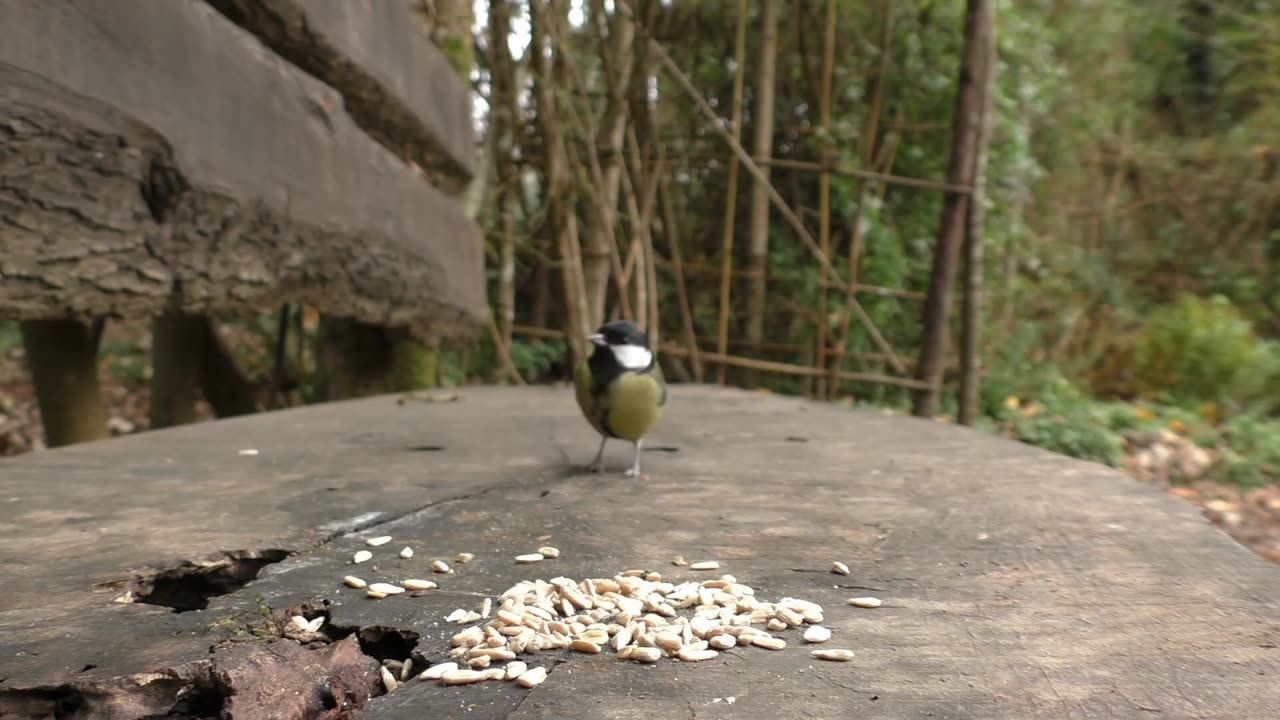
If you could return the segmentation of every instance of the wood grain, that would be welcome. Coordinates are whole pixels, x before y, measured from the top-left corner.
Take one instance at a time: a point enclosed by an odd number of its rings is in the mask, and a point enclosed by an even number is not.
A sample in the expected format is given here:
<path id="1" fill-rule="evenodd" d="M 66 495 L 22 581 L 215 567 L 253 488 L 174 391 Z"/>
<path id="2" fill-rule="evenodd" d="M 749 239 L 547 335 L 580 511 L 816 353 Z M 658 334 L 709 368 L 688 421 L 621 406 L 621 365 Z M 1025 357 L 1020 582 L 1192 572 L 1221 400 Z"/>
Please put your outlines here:
<path id="1" fill-rule="evenodd" d="M 423 660 L 440 660 L 454 630 L 442 617 L 526 578 L 601 576 L 634 567 L 653 568 L 676 581 L 704 575 L 670 565 L 672 556 L 714 560 L 765 599 L 798 596 L 822 603 L 835 638 L 827 645 L 856 651 L 849 664 L 812 660 L 792 630 L 785 651 L 734 650 L 710 662 L 645 667 L 602 657 L 542 652 L 532 660 L 551 667 L 550 679 L 532 692 L 497 684 L 451 689 L 419 681 L 368 702 L 359 717 L 390 718 L 461 715 L 478 718 L 786 717 L 969 718 L 1267 718 L 1280 703 L 1280 572 L 1223 534 L 1187 504 L 1105 468 L 954 426 L 732 390 L 673 385 L 669 411 L 653 434 L 644 481 L 624 479 L 627 449 L 619 442 L 606 453 L 609 475 L 583 474 L 596 445 L 567 388 L 466 388 L 454 403 L 370 399 L 172 429 L 12 459 L 0 470 L 0 572 L 15 587 L 42 590 L 0 594 L 0 710 L 42 687 L 101 687 L 122 677 L 209 658 L 218 663 L 227 651 L 220 620 L 324 604 L 338 627 L 408 630 Z M 113 592 L 92 587 L 219 550 L 281 548 L 297 553 L 203 610 L 173 614 L 160 607 L 109 602 Z M 370 581 L 428 576 L 430 561 L 472 551 L 477 557 L 424 596 L 373 601 L 339 583 L 364 537 L 383 534 L 396 538 L 355 573 Z M 563 550 L 560 559 L 517 565 L 512 557 L 549 543 Z M 844 600 L 867 594 L 886 601 L 875 611 L 848 607 Z M 847 578 L 827 572 L 837 558 L 853 569 Z M 417 550 L 410 560 L 395 557 L 405 543 Z"/>

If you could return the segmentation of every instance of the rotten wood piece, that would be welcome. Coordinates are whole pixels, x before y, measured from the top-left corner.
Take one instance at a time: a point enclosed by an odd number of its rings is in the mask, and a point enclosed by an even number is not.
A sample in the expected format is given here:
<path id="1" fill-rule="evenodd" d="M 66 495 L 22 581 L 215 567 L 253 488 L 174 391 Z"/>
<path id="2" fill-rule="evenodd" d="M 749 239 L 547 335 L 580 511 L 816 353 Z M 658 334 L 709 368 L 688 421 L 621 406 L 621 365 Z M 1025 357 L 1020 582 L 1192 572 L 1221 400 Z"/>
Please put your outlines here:
<path id="1" fill-rule="evenodd" d="M 204 314 L 256 312 L 290 301 L 309 303 L 324 312 L 387 326 L 409 327 L 422 341 L 462 345 L 480 336 L 486 315 L 481 234 L 455 201 L 427 183 L 421 173 L 365 134 L 344 108 L 342 95 L 273 54 L 207 4 L 193 0 L 141 4 L 118 0 L 0 0 L 0 25 L 29 31 L 10 33 L 0 47 L 0 222 L 0 319 L 109 316 L 155 316 L 165 311 Z"/>
<path id="2" fill-rule="evenodd" d="M 607 450 L 608 475 L 585 473 L 596 444 L 567 387 L 469 388 L 420 398 L 382 397 L 175 428 L 7 460 L 0 475 L 0 573 L 15 591 L 0 595 L 0 715 L 51 716 L 58 701 L 80 708 L 81 717 L 110 717 L 105 705 L 146 702 L 160 716 L 182 697 L 205 699 L 204 718 L 233 707 L 235 719 L 265 717 L 282 704 L 270 681 L 298 687 L 291 718 L 331 717 L 317 682 L 326 672 L 375 695 L 347 717 L 585 718 L 727 716 L 923 718 L 927 717 L 1269 717 L 1280 703 L 1280 578 L 1269 563 L 1233 541 L 1185 502 L 1106 468 L 953 425 L 902 416 L 887 417 L 779 396 L 699 386 L 673 386 L 667 414 L 650 441 L 644 483 L 621 478 L 628 448 Z M 459 627 L 442 619 L 456 608 L 474 609 L 522 579 L 609 576 L 630 568 L 657 570 L 673 582 L 709 576 L 671 563 L 676 556 L 713 560 L 765 600 L 801 597 L 823 605 L 832 646 L 854 649 L 851 663 L 819 663 L 793 629 L 784 650 L 737 649 L 705 662 L 640 665 L 601 655 L 544 651 L 526 660 L 551 672 L 536 690 L 498 682 L 456 688 L 414 680 L 385 695 L 371 663 L 413 657 L 416 669 L 443 660 Z M 440 588 L 375 600 L 341 582 L 350 573 L 371 583 L 431 578 Z M 560 548 L 559 558 L 526 565 L 513 558 L 546 544 Z M 325 620 L 315 634 L 287 630 L 290 614 Z M 877 609 L 850 608 L 847 598 L 881 597 Z M 185 608 L 112 601 L 132 589 L 136 598 Z M 208 667 L 223 668 L 224 684 L 207 689 Z M 452 563 L 453 574 L 431 573 L 436 558 Z M 351 565 L 356 550 L 371 550 L 373 560 Z M 363 540 L 381 534 L 394 541 L 372 548 Z M 834 559 L 849 565 L 849 576 L 831 574 Z"/>

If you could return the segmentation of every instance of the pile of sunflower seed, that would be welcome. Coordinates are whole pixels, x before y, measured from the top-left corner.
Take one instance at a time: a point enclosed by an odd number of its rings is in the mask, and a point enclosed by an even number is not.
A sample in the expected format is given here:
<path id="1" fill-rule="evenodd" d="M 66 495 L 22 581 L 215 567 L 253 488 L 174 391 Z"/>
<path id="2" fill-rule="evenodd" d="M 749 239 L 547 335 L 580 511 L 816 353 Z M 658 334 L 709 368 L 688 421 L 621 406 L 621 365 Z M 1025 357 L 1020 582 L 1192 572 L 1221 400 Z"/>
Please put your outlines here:
<path id="1" fill-rule="evenodd" d="M 730 648 L 749 647 L 781 651 L 788 643 L 779 633 L 802 626 L 805 643 L 826 643 L 833 633 L 821 625 L 825 617 L 821 605 L 791 596 L 772 603 L 756 599 L 754 589 L 729 575 L 703 581 L 667 582 L 658 574 L 634 570 L 608 578 L 593 578 L 579 581 L 564 577 L 520 582 L 501 594 L 495 616 L 482 625 L 474 625 L 451 637 L 451 661 L 432 666 L 418 677 L 451 685 L 472 683 L 492 679 L 514 679 L 529 688 L 545 679 L 545 669 L 529 667 L 517 657 L 560 648 L 590 654 L 613 652 L 619 660 L 653 664 L 666 657 L 685 662 L 709 661 Z M 815 659 L 849 661 L 854 655 L 848 649 L 820 648 L 810 653 Z M 503 669 L 490 667 L 499 662 L 511 663 Z"/>
<path id="2" fill-rule="evenodd" d="M 654 571 L 628 570 L 609 578 L 572 579 L 567 577 L 521 581 L 498 596 L 496 613 L 492 598 L 485 598 L 478 611 L 459 608 L 445 618 L 448 622 L 470 626 L 451 637 L 450 661 L 428 667 L 416 677 L 449 685 L 462 685 L 491 680 L 509 680 L 531 689 L 545 680 L 548 671 L 519 659 L 547 650 L 567 650 L 590 654 L 613 653 L 619 660 L 653 664 L 665 658 L 686 662 L 713 660 L 723 651 L 744 646 L 780 651 L 788 645 L 781 633 L 800 628 L 805 644 L 824 644 L 832 638 L 832 632 L 824 626 L 824 610 L 819 604 L 789 596 L 772 603 L 758 600 L 754 589 L 729 574 L 701 581 L 670 582 Z M 349 587 L 367 589 L 370 598 L 380 599 L 409 590 L 435 589 L 435 582 L 410 579 L 396 585 L 381 583 L 366 584 L 350 575 L 343 580 Z M 855 654 L 849 649 L 821 647 L 810 651 L 813 658 L 837 662 L 850 661 Z M 411 676 L 412 660 L 391 671 L 384 667 L 382 673 L 389 692 Z M 557 548 L 543 547 L 536 553 L 515 557 L 517 564 L 559 557 Z M 673 564 L 695 570 L 718 570 L 716 561 L 690 563 L 676 557 Z M 853 598 L 847 602 L 854 607 L 873 608 L 881 605 L 877 598 Z M 847 566 L 836 561 L 830 572 L 849 575 Z M 437 560 L 432 569 L 439 573 L 452 573 L 446 564 Z M 455 559 L 462 564 L 475 557 L 466 552 Z M 387 543 L 390 538 L 369 540 L 371 547 Z"/>

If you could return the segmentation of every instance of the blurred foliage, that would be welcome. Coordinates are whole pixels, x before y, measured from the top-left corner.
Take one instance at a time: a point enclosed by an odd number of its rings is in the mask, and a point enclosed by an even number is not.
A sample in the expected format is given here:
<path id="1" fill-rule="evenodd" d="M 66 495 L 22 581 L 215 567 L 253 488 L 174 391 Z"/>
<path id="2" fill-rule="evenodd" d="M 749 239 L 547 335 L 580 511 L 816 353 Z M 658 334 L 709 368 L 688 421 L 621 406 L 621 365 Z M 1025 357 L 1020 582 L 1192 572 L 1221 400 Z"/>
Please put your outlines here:
<path id="1" fill-rule="evenodd" d="M 1251 323 L 1223 295 L 1205 299 L 1184 295 L 1174 304 L 1156 309 L 1150 317 L 1135 356 L 1136 383 L 1145 396 L 1165 397 L 1174 402 L 1189 403 L 1240 399 L 1240 392 L 1257 375 L 1259 362 L 1259 342 Z"/>

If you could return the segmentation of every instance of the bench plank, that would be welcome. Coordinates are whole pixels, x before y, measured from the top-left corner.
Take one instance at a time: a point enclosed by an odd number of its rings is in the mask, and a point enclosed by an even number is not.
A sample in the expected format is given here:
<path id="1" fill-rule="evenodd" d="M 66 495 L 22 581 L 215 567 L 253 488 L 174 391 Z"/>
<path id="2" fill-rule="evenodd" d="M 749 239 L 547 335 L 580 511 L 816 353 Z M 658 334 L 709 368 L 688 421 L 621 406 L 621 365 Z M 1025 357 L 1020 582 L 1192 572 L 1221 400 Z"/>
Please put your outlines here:
<path id="1" fill-rule="evenodd" d="M 475 135 L 470 88 L 460 80 L 444 56 L 418 27 L 420 22 L 412 16 L 409 2 L 350 2 L 346 0 L 207 0 L 210 4 L 283 57 L 340 92 L 353 119 L 373 137 L 405 159 L 419 164 L 437 186 L 459 192 L 475 172 Z"/>
<path id="2" fill-rule="evenodd" d="M 465 344 L 478 335 L 486 315 L 481 234 L 453 199 L 436 190 L 414 169 L 365 134 L 344 110 L 341 95 L 263 48 L 259 41 L 198 0 L 0 0 L 0 24 L 15 29 L 0 46 L 0 285 L 0 318 L 13 319 L 106 315 L 153 315 L 167 309 L 199 313 L 237 313 L 271 308 L 286 300 L 308 302 L 326 312 L 384 325 L 411 327 L 423 340 Z"/>
<path id="3" fill-rule="evenodd" d="M 442 618 L 527 578 L 602 576 L 640 566 L 676 581 L 705 575 L 671 565 L 670 558 L 713 559 L 767 600 L 789 595 L 822 603 L 835 645 L 856 651 L 853 663 L 813 661 L 792 630 L 785 650 L 739 649 L 707 663 L 637 666 L 608 657 L 547 652 L 532 659 L 553 669 L 547 682 L 532 692 L 497 684 L 449 689 L 420 681 L 370 701 L 362 718 L 406 718 L 426 716 L 607 718 L 709 716 L 1080 718 L 1140 717 L 1267 717 L 1280 703 L 1280 572 L 1214 527 L 1188 504 L 1109 469 L 961 428 L 907 417 L 886 417 L 757 393 L 679 385 L 646 459 L 647 481 L 621 478 L 627 451 L 618 443 L 607 455 L 612 475 L 584 474 L 596 443 L 565 388 L 466 388 L 455 402 L 403 402 L 383 397 L 172 429 L 13 459 L 0 474 L 0 500 L 9 502 L 0 533 L 0 575 L 42 592 L 0 594 L 0 707 L 62 683 L 107 694 L 113 677 L 197 662 L 234 662 L 224 620 L 257 616 L 258 609 L 327 608 L 330 626 L 400 636 L 427 661 L 441 660 L 456 629 Z M 298 552 L 239 591 L 211 600 L 208 609 L 174 614 L 153 606 L 110 603 L 111 591 L 89 592 L 90 586 L 214 551 L 274 547 Z M 424 596 L 372 601 L 339 583 L 352 571 L 370 581 L 431 576 L 442 588 Z M 427 564 L 467 550 L 478 557 L 452 575 L 433 577 Z M 353 567 L 348 560 L 368 536 L 393 535 L 369 564 Z M 558 560 L 519 566 L 511 558 L 549 542 L 563 550 Z M 862 594 L 884 598 L 883 608 L 861 611 L 843 602 Z M 836 558 L 852 567 L 848 578 L 827 572 Z M 405 543 L 418 551 L 409 561 L 394 556 Z M 290 653 L 271 651 L 291 668 Z"/>

